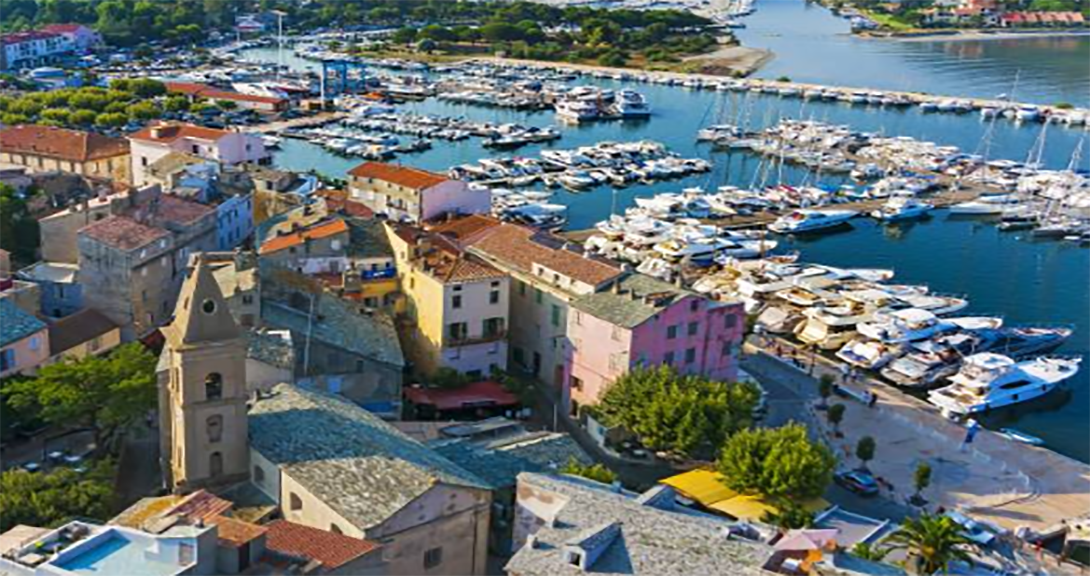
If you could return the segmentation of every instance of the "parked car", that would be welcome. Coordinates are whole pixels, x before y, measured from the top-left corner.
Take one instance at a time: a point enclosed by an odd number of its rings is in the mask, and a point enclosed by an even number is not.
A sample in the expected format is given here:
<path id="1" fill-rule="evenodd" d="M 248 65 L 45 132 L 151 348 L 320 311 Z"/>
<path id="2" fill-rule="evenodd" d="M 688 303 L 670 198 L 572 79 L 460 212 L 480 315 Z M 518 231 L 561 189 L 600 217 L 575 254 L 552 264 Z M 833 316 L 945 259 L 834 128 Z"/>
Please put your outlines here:
<path id="1" fill-rule="evenodd" d="M 877 495 L 879 491 L 878 483 L 872 475 L 866 472 L 857 470 L 838 473 L 834 478 L 835 482 L 839 485 L 852 492 L 859 495 L 868 497 Z"/>
<path id="2" fill-rule="evenodd" d="M 981 524 L 957 512 L 949 511 L 944 514 L 963 528 L 963 535 L 977 544 L 983 546 L 987 546 L 996 539 L 996 534 L 986 528 Z"/>

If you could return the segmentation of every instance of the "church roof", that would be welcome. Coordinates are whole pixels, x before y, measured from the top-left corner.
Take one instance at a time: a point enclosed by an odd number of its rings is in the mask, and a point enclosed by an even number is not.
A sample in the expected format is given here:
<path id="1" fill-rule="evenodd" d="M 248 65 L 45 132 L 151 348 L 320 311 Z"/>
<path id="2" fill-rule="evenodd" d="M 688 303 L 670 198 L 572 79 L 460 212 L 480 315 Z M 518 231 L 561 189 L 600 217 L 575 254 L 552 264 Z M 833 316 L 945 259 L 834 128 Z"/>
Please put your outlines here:
<path id="1" fill-rule="evenodd" d="M 484 481 L 399 431 L 368 411 L 341 397 L 288 384 L 280 384 L 254 404 L 249 413 L 249 429 L 252 448 L 273 463 L 346 520 L 363 529 L 381 524 L 439 483 L 486 490 Z"/>
<path id="2" fill-rule="evenodd" d="M 199 254 L 193 257 L 179 295 L 173 321 L 162 329 L 165 337 L 172 347 L 178 348 L 189 344 L 232 340 L 240 336 L 240 331 L 232 316 L 211 269 Z"/>

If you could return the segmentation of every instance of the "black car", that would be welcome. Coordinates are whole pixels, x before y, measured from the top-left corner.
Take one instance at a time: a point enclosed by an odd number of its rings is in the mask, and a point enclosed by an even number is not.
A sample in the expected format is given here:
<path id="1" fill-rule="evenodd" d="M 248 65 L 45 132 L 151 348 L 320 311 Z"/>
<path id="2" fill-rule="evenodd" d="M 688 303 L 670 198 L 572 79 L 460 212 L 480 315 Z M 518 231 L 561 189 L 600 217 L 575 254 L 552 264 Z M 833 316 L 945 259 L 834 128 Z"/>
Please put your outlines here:
<path id="1" fill-rule="evenodd" d="M 859 495 L 868 497 L 877 495 L 879 491 L 878 483 L 872 475 L 863 471 L 850 471 L 838 473 L 835 477 L 835 482 L 839 485 L 852 492 Z"/>

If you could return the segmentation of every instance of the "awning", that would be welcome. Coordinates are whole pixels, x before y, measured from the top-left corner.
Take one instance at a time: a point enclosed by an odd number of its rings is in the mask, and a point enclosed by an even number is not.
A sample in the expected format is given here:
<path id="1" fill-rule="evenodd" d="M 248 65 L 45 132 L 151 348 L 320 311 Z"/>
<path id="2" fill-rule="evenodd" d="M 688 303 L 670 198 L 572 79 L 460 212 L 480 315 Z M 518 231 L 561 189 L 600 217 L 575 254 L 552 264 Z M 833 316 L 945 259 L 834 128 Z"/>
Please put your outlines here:
<path id="1" fill-rule="evenodd" d="M 661 483 L 670 486 L 683 496 L 700 504 L 705 507 L 710 507 L 715 503 L 738 496 L 736 492 L 730 489 L 722 482 L 723 476 L 719 472 L 698 469 L 661 480 Z"/>
<path id="2" fill-rule="evenodd" d="M 751 521 L 760 521 L 768 513 L 779 514 L 779 508 L 758 496 L 750 495 L 737 495 L 737 496 L 717 502 L 707 508 L 723 513 L 740 520 Z M 799 503 L 805 510 L 815 513 L 828 508 L 829 502 L 820 497 Z"/>

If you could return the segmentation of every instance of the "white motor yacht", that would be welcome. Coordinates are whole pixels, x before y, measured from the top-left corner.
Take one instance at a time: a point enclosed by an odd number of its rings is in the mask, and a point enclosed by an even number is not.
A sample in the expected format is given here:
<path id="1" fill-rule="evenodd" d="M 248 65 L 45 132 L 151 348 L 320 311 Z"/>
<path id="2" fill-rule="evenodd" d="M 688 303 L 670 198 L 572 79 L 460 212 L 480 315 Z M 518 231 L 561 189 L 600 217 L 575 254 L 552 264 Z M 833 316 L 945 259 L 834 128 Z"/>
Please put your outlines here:
<path id="1" fill-rule="evenodd" d="M 871 216 L 876 219 L 883 222 L 891 222 L 907 220 L 924 216 L 930 212 L 934 207 L 931 203 L 919 200 L 910 196 L 894 196 L 881 207 L 871 212 Z"/>
<path id="2" fill-rule="evenodd" d="M 624 118 L 648 118 L 651 114 L 651 108 L 642 94 L 628 89 L 624 89 L 619 92 L 615 110 Z"/>
<path id="3" fill-rule="evenodd" d="M 844 224 L 859 213 L 852 210 L 829 210 L 803 209 L 793 211 L 781 217 L 767 227 L 771 230 L 778 233 L 800 233 L 816 231 Z"/>
<path id="4" fill-rule="evenodd" d="M 985 352 L 966 357 L 961 370 L 948 380 L 953 384 L 931 392 L 927 400 L 937 406 L 948 416 L 958 418 L 1035 399 L 1048 393 L 1065 380 L 1075 375 L 1078 371 L 1081 358 L 1043 357 L 1020 362 L 1000 354 Z"/>
<path id="5" fill-rule="evenodd" d="M 996 215 L 1001 214 L 1007 209 L 1018 204 L 1018 200 L 1014 195 L 1008 194 L 1003 195 L 983 196 L 977 199 L 953 205 L 949 209 L 950 214 L 967 215 Z"/>
<path id="6" fill-rule="evenodd" d="M 861 335 L 874 340 L 887 343 L 900 343 L 926 339 L 942 331 L 953 329 L 955 325 L 941 321 L 931 312 L 915 308 L 910 308 L 885 314 L 871 322 L 860 323 L 857 329 Z"/>
<path id="7" fill-rule="evenodd" d="M 582 122 L 592 120 L 598 117 L 599 113 L 598 105 L 594 101 L 580 100 L 564 100 L 556 102 L 555 107 L 557 116 L 565 120 L 576 122 Z"/>
<path id="8" fill-rule="evenodd" d="M 836 353 L 837 357 L 851 365 L 865 369 L 874 370 L 879 369 L 888 364 L 901 354 L 902 350 L 897 345 L 862 339 L 854 339 L 844 346 Z"/>

